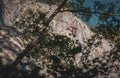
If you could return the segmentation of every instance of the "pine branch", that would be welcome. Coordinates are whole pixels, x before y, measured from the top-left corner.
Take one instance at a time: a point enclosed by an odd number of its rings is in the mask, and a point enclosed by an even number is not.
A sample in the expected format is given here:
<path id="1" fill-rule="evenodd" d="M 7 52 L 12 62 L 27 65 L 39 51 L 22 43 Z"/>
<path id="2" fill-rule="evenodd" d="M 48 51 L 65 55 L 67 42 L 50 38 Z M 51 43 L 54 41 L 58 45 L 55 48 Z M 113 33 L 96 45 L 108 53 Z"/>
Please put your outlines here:
<path id="1" fill-rule="evenodd" d="M 67 9 L 69 10 L 62 10 L 59 12 L 83 12 L 95 14 L 102 14 L 112 16 L 120 16 L 120 14 L 108 13 L 100 12 L 92 11 L 82 10 L 84 9 L 76 10 L 71 10 Z"/>

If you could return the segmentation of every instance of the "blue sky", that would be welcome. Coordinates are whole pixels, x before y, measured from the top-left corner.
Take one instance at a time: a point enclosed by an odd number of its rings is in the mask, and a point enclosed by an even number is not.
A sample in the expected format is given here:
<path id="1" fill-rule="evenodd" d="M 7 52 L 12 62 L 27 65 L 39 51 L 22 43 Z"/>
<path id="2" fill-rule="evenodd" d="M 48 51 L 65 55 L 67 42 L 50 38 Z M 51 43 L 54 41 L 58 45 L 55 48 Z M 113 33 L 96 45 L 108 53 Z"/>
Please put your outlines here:
<path id="1" fill-rule="evenodd" d="M 117 8 L 115 9 L 120 8 L 120 0 L 86 0 L 85 2 L 85 6 L 91 6 L 92 9 L 93 7 L 94 1 L 99 1 L 103 3 L 112 3 L 110 2 L 114 3 L 117 3 L 116 7 Z M 95 26 L 96 25 L 98 21 L 98 17 L 94 15 L 93 16 L 89 21 L 87 24 L 90 26 Z M 120 19 L 120 16 L 119 17 Z"/>
<path id="2" fill-rule="evenodd" d="M 120 8 L 120 0 L 85 0 L 85 2 L 84 6 L 90 6 L 91 8 L 95 8 L 93 7 L 94 5 L 94 1 L 100 1 L 102 3 L 112 3 L 110 2 L 115 3 L 117 3 L 116 7 L 117 8 L 115 9 Z M 86 23 L 90 26 L 94 26 L 97 25 L 98 20 L 99 21 L 97 16 L 93 15 L 92 16 L 88 22 Z M 78 0 L 71 0 L 69 1 L 75 2 Z M 120 18 L 120 16 L 117 17 Z"/>
<path id="3" fill-rule="evenodd" d="M 112 3 L 110 2 L 115 3 L 117 3 L 116 7 L 117 8 L 115 9 L 120 8 L 120 0 L 85 0 L 85 2 L 84 6 L 90 6 L 92 9 L 94 5 L 94 1 L 100 1 L 102 3 Z M 97 16 L 93 15 L 92 16 L 88 22 L 86 23 L 90 26 L 94 26 L 97 25 L 98 20 L 99 21 Z M 78 0 L 68 0 L 71 1 L 76 2 Z M 120 18 L 120 16 L 117 17 Z M 38 0 L 41 1 L 43 0 Z"/>

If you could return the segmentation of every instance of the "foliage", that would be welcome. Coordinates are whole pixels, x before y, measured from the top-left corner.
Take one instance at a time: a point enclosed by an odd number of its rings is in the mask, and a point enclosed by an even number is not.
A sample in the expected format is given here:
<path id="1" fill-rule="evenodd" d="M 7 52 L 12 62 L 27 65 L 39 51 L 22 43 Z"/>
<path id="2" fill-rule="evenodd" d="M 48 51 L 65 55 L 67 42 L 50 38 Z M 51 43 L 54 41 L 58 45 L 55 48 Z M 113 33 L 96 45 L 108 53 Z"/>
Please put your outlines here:
<path id="1" fill-rule="evenodd" d="M 25 38 L 25 40 L 31 40 L 35 39 L 35 38 L 40 40 L 38 44 L 35 45 L 30 53 L 27 57 L 30 58 L 31 58 L 31 57 L 35 59 L 37 63 L 39 63 L 41 69 L 45 69 L 43 68 L 47 67 L 47 71 L 49 72 L 53 70 L 55 71 L 56 70 L 60 67 L 61 69 L 61 66 L 66 68 L 70 67 L 70 69 L 72 65 L 72 67 L 76 67 L 74 65 L 73 59 L 74 55 L 81 51 L 81 47 L 80 46 L 76 47 L 74 46 L 74 42 L 69 38 L 65 36 L 60 35 L 56 35 L 52 33 L 52 29 L 49 27 L 45 27 L 45 28 L 43 32 L 42 28 L 44 28 L 44 26 L 40 25 L 37 24 L 41 24 L 38 22 L 44 22 L 45 16 L 46 15 L 38 11 L 36 12 L 34 12 L 28 9 L 28 10 L 25 11 L 25 19 L 24 17 L 20 19 L 20 21 L 15 22 L 15 26 L 20 30 L 23 32 L 23 38 Z M 52 68 L 54 67 L 58 68 L 56 69 Z M 40 34 L 41 33 L 43 34 Z M 38 61 L 39 60 L 41 61 Z"/>
<path id="2" fill-rule="evenodd" d="M 19 17 L 19 21 L 17 21 L 16 20 L 15 25 L 19 31 L 20 30 L 23 34 L 23 38 L 27 40 L 28 42 L 30 39 L 34 39 L 38 37 L 39 36 L 39 32 L 42 31 L 42 28 L 40 28 L 41 24 L 43 23 L 45 19 L 46 13 L 43 13 L 38 10 L 36 10 L 36 12 L 33 11 L 29 9 L 27 9 L 26 11 L 25 9 L 24 15 L 26 16 L 23 16 L 23 15 Z"/>
<path id="3" fill-rule="evenodd" d="M 57 35 L 52 33 L 52 28 L 42 26 L 43 22 L 44 24 L 46 14 L 39 11 L 40 10 L 33 11 L 28 9 L 28 10 L 25 11 L 25 16 L 21 17 L 20 21 L 15 22 L 15 26 L 24 33 L 22 35 L 26 41 L 31 41 L 35 39 L 39 39 L 39 43 L 35 44 L 30 52 L 31 53 L 27 55 L 27 58 L 31 58 L 36 60 L 34 61 L 40 66 L 36 66 L 30 73 L 24 71 L 24 72 L 20 72 L 24 70 L 17 69 L 19 70 L 16 69 L 17 72 L 13 75 L 15 75 L 19 76 L 19 73 L 21 73 L 21 76 L 25 77 L 30 77 L 34 78 L 34 77 L 38 76 L 38 72 L 43 70 L 46 69 L 46 74 L 42 74 L 42 76 L 40 77 L 46 78 L 51 76 L 51 75 L 56 78 L 58 77 L 61 78 L 70 78 L 68 77 L 77 78 L 92 78 L 98 76 L 98 75 L 105 76 L 109 75 L 111 73 L 108 71 L 112 71 L 112 68 L 115 68 L 115 71 L 118 71 L 119 68 L 117 64 L 116 68 L 114 63 L 119 61 L 119 56 L 118 51 L 119 53 L 119 48 L 112 50 L 114 51 L 108 52 L 104 52 L 106 53 L 102 58 L 104 59 L 97 57 L 91 60 L 89 59 L 90 55 L 90 49 L 94 42 L 96 38 L 97 37 L 94 37 L 90 40 L 87 41 L 88 47 L 84 47 L 84 48 L 79 45 L 80 46 L 75 47 L 75 43 L 69 38 L 65 36 L 61 35 Z M 80 62 L 81 66 L 79 68 L 77 67 L 76 66 L 74 54 L 75 56 L 78 52 L 81 53 L 82 56 L 80 57 L 81 63 Z M 80 4 L 75 3 L 75 4 L 80 5 L 81 8 L 84 1 L 85 0 L 76 0 L 80 2 Z M 113 32 L 107 32 L 109 33 L 104 35 L 107 35 L 112 33 L 113 35 L 117 33 L 111 30 Z M 98 46 L 102 43 L 100 42 L 96 43 L 98 44 L 93 44 L 97 46 Z M 92 16 L 88 13 L 88 17 Z M 87 11 L 89 11 L 90 8 L 87 8 Z M 102 33 L 106 32 L 107 31 L 102 31 Z M 85 14 L 84 17 L 87 16 L 87 14 Z M 68 5 L 69 6 L 72 4 Z M 110 65 L 107 64 L 109 63 Z M 84 9 L 86 9 L 85 7 Z M 96 29 L 97 31 L 97 28 Z M 21 66 L 21 63 L 20 64 Z M 24 74 L 25 73 L 27 74 Z M 26 76 L 27 75 L 29 76 Z"/>
<path id="4" fill-rule="evenodd" d="M 111 40 L 112 42 L 116 44 L 116 46 L 119 46 L 120 42 L 120 26 L 119 25 L 117 26 L 97 26 L 91 29 L 94 31 L 94 32 L 100 34 L 104 36 L 104 38 Z"/>
<path id="5" fill-rule="evenodd" d="M 68 0 L 64 7 L 63 6 L 63 11 L 66 10 L 73 12 L 73 13 L 84 21 L 86 22 L 87 21 L 92 20 L 89 18 L 91 18 L 95 15 L 96 17 L 97 15 L 98 21 L 99 19 L 98 24 L 103 24 L 105 25 L 111 23 L 109 24 L 114 24 L 110 21 L 114 21 L 113 20 L 117 23 L 119 23 L 120 19 L 119 20 L 120 12 L 120 7 L 116 5 L 120 4 L 119 3 L 119 1 L 115 0 L 114 4 L 113 2 L 104 2 L 96 0 L 94 2 L 92 5 L 91 7 L 91 5 L 87 6 L 86 4 L 87 0 Z M 57 4 L 61 2 L 64 0 L 51 0 L 53 1 L 49 0 L 41 0 L 44 2 L 48 4 L 54 4 L 59 5 Z"/>
<path id="6" fill-rule="evenodd" d="M 118 65 L 115 67 L 113 63 L 118 62 L 119 58 L 119 53 L 118 55 L 119 49 L 114 49 L 114 51 L 109 52 L 105 52 L 104 57 L 103 55 L 102 59 L 98 57 L 91 59 L 93 60 L 88 59 L 90 58 L 90 53 L 91 53 L 90 49 L 92 45 L 96 46 L 96 47 L 100 45 L 102 43 L 99 41 L 94 44 L 94 42 L 96 39 L 96 37 L 102 39 L 102 38 L 97 35 L 93 36 L 92 39 L 88 40 L 87 45 L 89 46 L 87 47 L 82 48 L 80 45 L 76 47 L 74 46 L 75 44 L 71 39 L 65 36 L 61 35 L 57 35 L 53 33 L 52 32 L 52 28 L 48 27 L 46 27 L 44 31 L 41 30 L 40 32 L 36 31 L 34 27 L 33 28 L 31 27 L 33 31 L 32 32 L 28 32 L 26 31 L 28 29 L 29 31 L 29 26 L 31 26 L 31 24 L 30 23 L 26 24 L 26 22 L 30 21 L 28 18 L 25 19 L 18 22 L 17 22 L 16 26 L 19 27 L 20 24 L 21 26 L 21 21 L 24 26 L 20 28 L 23 32 L 26 32 L 22 35 L 27 39 L 32 39 L 38 37 L 39 37 L 40 41 L 39 43 L 35 45 L 30 53 L 27 57 L 30 58 L 34 59 L 38 66 L 37 67 L 35 70 L 37 70 L 44 71 L 42 70 L 46 69 L 46 74 L 41 73 L 41 77 L 45 78 L 48 77 L 52 76 L 56 78 L 58 77 L 61 78 L 66 78 L 70 77 L 75 78 L 89 78 L 87 77 L 91 78 L 95 77 L 99 75 L 101 76 L 108 77 L 107 75 L 108 75 L 113 72 L 108 72 L 113 70 L 111 69 L 114 68 L 118 73 L 118 71 L 116 68 L 119 68 Z M 80 64 L 81 66 L 79 68 L 77 67 L 76 66 L 74 54 L 75 56 L 78 52 L 81 53 L 82 56 L 80 58 L 81 62 Z M 104 27 L 102 30 L 102 27 L 99 28 L 95 27 L 96 31 L 98 32 L 98 28 L 99 29 L 102 33 L 106 33 L 101 31 L 105 31 Z M 33 19 L 31 22 L 33 22 L 33 26 L 36 26 L 39 24 Z M 110 28 L 111 32 L 107 33 L 110 34 L 112 34 L 116 35 L 117 33 L 111 30 L 114 28 Z M 35 73 L 34 76 L 32 70 L 31 73 L 33 76 L 30 75 L 31 77 L 35 77 Z M 39 18 L 38 18 L 35 19 L 41 21 L 43 20 Z M 31 15 L 30 14 L 32 20 L 32 15 L 34 15 L 34 14 L 31 10 L 32 14 Z M 25 77 L 25 74 L 22 73 L 24 77 Z M 38 35 L 40 34 L 38 33 L 42 33 L 42 35 Z M 34 32 L 37 34 L 35 35 L 34 36 Z M 27 35 L 30 33 L 31 33 L 31 35 Z M 109 35 L 105 34 L 103 35 L 107 35 L 107 36 Z M 44 27 L 43 25 L 41 28 Z M 39 12 L 34 13 L 36 14 L 37 13 Z M 110 65 L 107 64 L 109 63 Z M 25 30 L 23 29 L 27 29 Z M 111 64 L 112 62 L 113 64 Z M 38 73 L 37 71 L 36 73 Z M 29 77 L 29 73 L 28 76 Z"/>

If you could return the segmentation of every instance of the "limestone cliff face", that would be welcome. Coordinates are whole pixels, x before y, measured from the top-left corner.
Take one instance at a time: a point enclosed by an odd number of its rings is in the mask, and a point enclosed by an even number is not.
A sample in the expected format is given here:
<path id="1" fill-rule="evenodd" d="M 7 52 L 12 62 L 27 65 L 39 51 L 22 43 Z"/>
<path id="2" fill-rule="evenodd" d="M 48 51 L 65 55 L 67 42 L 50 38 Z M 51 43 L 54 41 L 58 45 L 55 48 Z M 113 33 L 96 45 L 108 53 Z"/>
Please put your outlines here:
<path id="1" fill-rule="evenodd" d="M 34 1 L 32 2 L 29 0 L 10 0 L 0 0 L 0 6 L 3 6 L 1 7 L 0 8 L 0 29 L 1 27 L 0 34 L 0 58 L 4 59 L 5 60 L 9 61 L 13 61 L 17 56 L 24 48 L 23 39 L 22 39 L 19 31 L 18 31 L 13 27 L 12 26 L 15 20 L 19 20 L 19 17 L 22 13 L 20 9 L 22 8 L 25 9 L 32 9 L 34 10 L 39 9 L 43 12 L 48 12 L 47 18 L 48 17 L 55 11 L 56 6 L 48 6 L 48 5 L 36 2 L 36 0 L 32 0 Z M 87 25 L 75 16 L 70 12 L 64 12 L 62 13 L 58 13 L 56 17 L 54 18 L 50 24 L 50 26 L 52 26 L 54 34 L 55 33 L 61 35 L 65 35 L 67 36 L 76 42 L 77 42 L 81 45 L 82 45 L 84 51 L 84 47 L 85 47 L 89 46 L 85 43 L 89 40 L 87 39 L 92 39 L 95 34 L 93 33 Z M 103 56 L 101 55 L 105 53 L 103 52 L 110 51 L 112 48 L 109 42 L 103 38 L 104 39 L 100 39 L 102 40 L 96 38 L 94 42 L 92 43 L 94 44 L 99 43 L 97 42 L 101 41 L 101 44 L 99 46 L 91 45 L 91 48 L 89 48 L 91 52 L 90 55 L 90 59 L 101 56 Z M 76 62 L 78 65 L 79 66 L 80 59 L 81 53 L 79 53 L 75 56 Z M 7 55 L 8 57 L 6 57 Z M 8 59 L 9 57 L 9 60 Z"/>

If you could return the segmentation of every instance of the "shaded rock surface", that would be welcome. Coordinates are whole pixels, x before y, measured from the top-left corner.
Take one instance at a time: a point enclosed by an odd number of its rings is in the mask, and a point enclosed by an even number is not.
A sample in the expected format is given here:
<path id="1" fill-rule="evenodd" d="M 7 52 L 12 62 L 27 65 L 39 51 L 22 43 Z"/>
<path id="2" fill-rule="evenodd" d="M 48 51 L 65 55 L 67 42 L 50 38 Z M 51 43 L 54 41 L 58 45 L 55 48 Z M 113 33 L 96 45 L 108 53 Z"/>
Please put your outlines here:
<path id="1" fill-rule="evenodd" d="M 19 53 L 21 53 L 24 48 L 24 45 L 23 40 L 21 36 L 22 33 L 18 31 L 15 27 L 11 26 L 13 25 L 13 21 L 16 17 L 17 14 L 19 14 L 15 12 L 19 9 L 19 7 L 16 1 L 17 1 L 17 0 L 14 2 L 15 1 L 5 0 L 0 0 L 0 58 L 3 64 L 7 64 L 13 62 Z"/>

